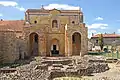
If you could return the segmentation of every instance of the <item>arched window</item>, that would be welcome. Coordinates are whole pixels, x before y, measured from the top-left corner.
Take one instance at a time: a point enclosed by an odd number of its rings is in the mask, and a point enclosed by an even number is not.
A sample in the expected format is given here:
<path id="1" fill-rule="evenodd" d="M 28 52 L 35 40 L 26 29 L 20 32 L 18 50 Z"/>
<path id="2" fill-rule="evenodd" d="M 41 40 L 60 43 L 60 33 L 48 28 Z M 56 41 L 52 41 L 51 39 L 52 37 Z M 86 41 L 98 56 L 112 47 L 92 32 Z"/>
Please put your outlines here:
<path id="1" fill-rule="evenodd" d="M 57 20 L 53 20 L 52 23 L 52 28 L 58 28 L 58 24 Z"/>

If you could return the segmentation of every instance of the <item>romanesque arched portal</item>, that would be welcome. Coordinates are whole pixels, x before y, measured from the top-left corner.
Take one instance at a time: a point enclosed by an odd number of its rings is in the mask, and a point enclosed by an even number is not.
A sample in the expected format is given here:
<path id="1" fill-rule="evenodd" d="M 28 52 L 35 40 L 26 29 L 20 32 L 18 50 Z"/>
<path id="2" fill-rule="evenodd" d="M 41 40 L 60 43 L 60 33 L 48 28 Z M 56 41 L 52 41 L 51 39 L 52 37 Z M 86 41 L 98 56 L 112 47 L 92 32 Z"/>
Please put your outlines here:
<path id="1" fill-rule="evenodd" d="M 59 40 L 56 39 L 52 39 L 51 42 L 51 55 L 54 56 L 59 55 Z"/>
<path id="2" fill-rule="evenodd" d="M 80 55 L 81 49 L 81 37 L 80 33 L 76 32 L 74 34 L 73 32 L 72 39 L 72 54 L 75 55 Z"/>
<path id="3" fill-rule="evenodd" d="M 38 34 L 36 33 L 31 33 L 29 36 L 30 48 L 30 54 L 31 56 L 35 56 L 38 55 Z"/>

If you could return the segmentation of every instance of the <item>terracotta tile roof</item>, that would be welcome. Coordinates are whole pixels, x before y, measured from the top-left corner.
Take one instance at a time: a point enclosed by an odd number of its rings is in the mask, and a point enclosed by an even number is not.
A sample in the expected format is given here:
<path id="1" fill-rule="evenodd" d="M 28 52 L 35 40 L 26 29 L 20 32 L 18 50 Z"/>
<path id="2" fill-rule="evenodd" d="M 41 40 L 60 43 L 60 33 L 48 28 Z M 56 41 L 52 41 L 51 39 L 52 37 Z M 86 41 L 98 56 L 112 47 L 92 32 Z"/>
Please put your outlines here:
<path id="1" fill-rule="evenodd" d="M 0 31 L 22 31 L 24 26 L 24 22 L 26 21 L 23 20 L 2 20 L 4 21 L 0 21 Z"/>
<path id="2" fill-rule="evenodd" d="M 120 34 L 103 34 L 103 37 L 106 38 L 113 38 L 120 37 Z M 91 37 L 92 38 L 97 38 L 101 35 L 99 34 L 97 34 Z"/>

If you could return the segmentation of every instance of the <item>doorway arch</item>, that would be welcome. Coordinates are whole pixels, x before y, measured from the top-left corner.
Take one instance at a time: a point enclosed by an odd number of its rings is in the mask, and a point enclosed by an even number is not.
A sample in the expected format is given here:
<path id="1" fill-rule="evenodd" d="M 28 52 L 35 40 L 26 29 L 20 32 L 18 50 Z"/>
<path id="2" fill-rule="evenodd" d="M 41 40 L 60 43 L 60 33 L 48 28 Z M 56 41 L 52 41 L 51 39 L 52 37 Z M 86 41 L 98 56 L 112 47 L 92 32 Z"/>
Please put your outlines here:
<path id="1" fill-rule="evenodd" d="M 57 39 L 52 39 L 51 42 L 51 54 L 52 56 L 56 56 L 59 55 L 59 40 Z"/>
<path id="2" fill-rule="evenodd" d="M 75 32 L 74 34 L 73 32 L 72 39 L 72 54 L 75 55 L 80 55 L 81 49 L 81 34 L 79 32 Z"/>
<path id="3" fill-rule="evenodd" d="M 31 33 L 29 36 L 30 49 L 30 55 L 33 56 L 37 56 L 38 54 L 38 48 L 39 44 L 38 46 L 39 41 L 38 38 L 38 34 L 36 33 Z"/>

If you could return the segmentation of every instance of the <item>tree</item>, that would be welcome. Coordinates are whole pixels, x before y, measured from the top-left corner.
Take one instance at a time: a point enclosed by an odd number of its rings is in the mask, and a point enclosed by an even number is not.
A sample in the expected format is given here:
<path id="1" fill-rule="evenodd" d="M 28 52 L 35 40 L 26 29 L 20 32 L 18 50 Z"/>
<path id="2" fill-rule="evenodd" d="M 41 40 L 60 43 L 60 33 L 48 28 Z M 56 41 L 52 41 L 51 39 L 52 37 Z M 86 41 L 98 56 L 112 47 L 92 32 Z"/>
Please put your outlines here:
<path id="1" fill-rule="evenodd" d="M 102 51 L 104 45 L 103 36 L 103 34 L 100 34 L 99 37 L 98 43 Z"/>

